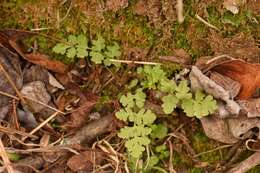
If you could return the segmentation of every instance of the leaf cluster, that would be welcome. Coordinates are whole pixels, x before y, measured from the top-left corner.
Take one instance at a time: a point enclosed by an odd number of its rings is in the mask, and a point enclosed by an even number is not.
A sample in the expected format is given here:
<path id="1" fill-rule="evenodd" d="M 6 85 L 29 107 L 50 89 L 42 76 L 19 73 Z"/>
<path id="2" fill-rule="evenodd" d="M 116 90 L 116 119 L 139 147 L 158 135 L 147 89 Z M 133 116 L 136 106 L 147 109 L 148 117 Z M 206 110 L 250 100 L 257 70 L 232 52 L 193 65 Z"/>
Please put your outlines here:
<path id="1" fill-rule="evenodd" d="M 168 130 L 166 126 L 162 124 L 155 124 L 156 116 L 152 111 L 144 108 L 146 97 L 145 91 L 150 89 L 155 90 L 161 93 L 160 98 L 162 102 L 161 106 L 165 114 L 171 114 L 177 106 L 178 107 L 182 108 L 187 115 L 187 116 L 200 118 L 208 115 L 214 112 L 217 107 L 216 102 L 211 95 L 206 95 L 200 91 L 196 91 L 195 95 L 193 95 L 186 80 L 182 80 L 177 84 L 172 80 L 168 79 L 167 74 L 159 65 L 154 66 L 146 66 L 137 68 L 137 73 L 141 76 L 141 80 L 134 79 L 130 82 L 129 89 L 137 88 L 134 94 L 130 92 L 118 99 L 123 107 L 115 114 L 118 119 L 128 123 L 128 126 L 121 128 L 118 137 L 126 139 L 125 145 L 129 153 L 132 157 L 139 158 L 145 149 L 145 146 L 150 144 L 151 140 L 164 138 L 167 134 Z M 138 84 L 142 85 L 138 89 Z"/>
<path id="2" fill-rule="evenodd" d="M 154 122 L 156 119 L 156 115 L 150 110 L 145 109 L 144 106 L 146 96 L 144 92 L 140 89 L 137 89 L 135 93 L 136 94 L 128 93 L 120 98 L 120 102 L 124 108 L 123 108 L 116 113 L 116 117 L 120 120 L 131 123 L 132 125 L 131 127 L 130 125 L 120 129 L 118 136 L 127 140 L 125 144 L 126 149 L 127 148 L 130 155 L 135 158 L 139 158 L 142 154 L 142 153 L 145 149 L 145 146 L 149 145 L 151 141 L 150 140 L 149 136 L 152 132 L 152 129 L 150 127 Z"/>
<path id="3" fill-rule="evenodd" d="M 98 35 L 96 39 L 91 42 L 89 41 L 85 35 L 79 35 L 77 36 L 73 35 L 69 35 L 65 42 L 59 43 L 54 46 L 52 50 L 56 53 L 59 54 L 65 55 L 69 60 L 73 62 L 76 58 L 85 58 L 89 57 L 91 61 L 97 64 L 103 64 L 109 66 L 113 63 L 108 59 L 112 59 L 117 58 L 121 55 L 120 46 L 115 41 L 112 45 L 108 45 L 105 40 L 101 35 Z"/>
<path id="4" fill-rule="evenodd" d="M 130 92 L 125 95 L 121 96 L 120 100 L 119 100 L 123 107 L 115 114 L 118 119 L 129 123 L 129 125 L 121 128 L 118 137 L 126 139 L 125 147 L 126 147 L 130 155 L 135 158 L 139 158 L 142 154 L 146 146 L 150 144 L 151 139 L 159 138 L 160 139 L 166 136 L 168 131 L 167 127 L 162 124 L 155 125 L 154 122 L 156 119 L 156 115 L 150 110 L 144 108 L 146 98 L 146 94 L 140 88 L 135 91 L 134 95 Z"/>
<path id="5" fill-rule="evenodd" d="M 202 91 L 196 91 L 195 95 L 194 97 L 191 91 L 186 80 L 180 81 L 178 85 L 172 80 L 168 79 L 166 72 L 165 73 L 159 64 L 155 66 L 149 66 L 139 67 L 137 71 L 138 74 L 142 75 L 142 79 L 141 84 L 143 88 L 148 89 L 153 89 L 162 93 L 161 102 L 162 100 L 162 108 L 165 114 L 171 114 L 177 106 L 181 107 L 187 115 L 187 116 L 200 118 L 208 115 L 214 112 L 217 108 L 216 103 L 212 96 L 206 96 Z"/>

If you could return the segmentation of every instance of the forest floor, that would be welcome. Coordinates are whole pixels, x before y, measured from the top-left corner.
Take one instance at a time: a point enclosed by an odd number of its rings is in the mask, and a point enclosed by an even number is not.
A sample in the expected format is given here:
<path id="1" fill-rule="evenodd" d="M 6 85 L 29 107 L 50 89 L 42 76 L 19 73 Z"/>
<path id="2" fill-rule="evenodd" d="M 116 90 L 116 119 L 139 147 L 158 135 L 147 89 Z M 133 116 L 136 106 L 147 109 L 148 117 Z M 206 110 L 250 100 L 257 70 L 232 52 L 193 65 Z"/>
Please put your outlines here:
<path id="1" fill-rule="evenodd" d="M 156 172 L 185 173 L 222 172 L 226 171 L 250 156 L 253 152 L 245 148 L 245 141 L 240 140 L 231 146 L 209 138 L 205 134 L 198 117 L 188 117 L 179 107 L 173 111 L 167 111 L 165 106 L 162 111 L 159 89 L 159 84 L 153 81 L 165 76 L 167 81 L 185 68 L 189 68 L 201 59 L 208 59 L 221 55 L 225 55 L 251 63 L 260 63 L 260 55 L 259 44 L 260 1 L 250 0 L 246 1 L 232 0 L 182 0 L 72 0 L 57 1 L 53 0 L 2 0 L 0 4 L 0 29 L 15 29 L 40 33 L 40 35 L 24 38 L 17 33 L 9 35 L 5 32 L 10 40 L 14 40 L 14 36 L 23 41 L 26 46 L 24 56 L 30 53 L 40 52 L 55 61 L 46 62 L 43 69 L 36 67 L 32 69 L 37 62 L 23 58 L 20 62 L 24 84 L 32 79 L 41 81 L 46 80 L 46 68 L 59 81 L 55 89 L 46 86 L 48 94 L 42 95 L 49 100 L 45 103 L 55 112 L 39 110 L 34 112 L 33 120 L 18 120 L 22 113 L 29 114 L 21 102 L 11 100 L 12 104 L 9 115 L 3 118 L 0 129 L 1 133 L 0 151 L 8 155 L 1 154 L 2 158 L 0 164 L 9 171 L 16 170 L 27 172 L 141 172 L 145 173 Z M 149 134 L 136 139 L 134 143 L 129 143 L 130 147 L 125 146 L 125 142 L 131 138 L 133 131 L 122 132 L 123 126 L 140 125 L 137 120 L 128 116 L 127 107 L 131 104 L 137 104 L 133 111 L 140 110 L 145 115 L 141 121 L 148 132 L 143 129 L 140 133 Z M 247 172 L 254 173 L 260 172 L 260 166 L 256 166 Z M 155 119 L 149 111 L 149 107 L 154 107 L 156 114 Z M 49 116 L 54 116 L 48 122 L 39 127 Z M 236 156 L 230 158 L 230 150 L 235 150 Z M 124 114 L 119 114 L 122 107 L 126 107 Z M 228 159 L 233 158 L 232 164 L 226 164 Z M 18 100 L 23 100 L 16 93 Z M 0 107 L 5 102 L 0 100 Z M 67 42 L 75 44 L 67 46 Z M 142 106 L 143 102 L 150 103 Z M 5 40 L 0 35 L 0 40 Z M 143 66 L 149 66 L 146 70 Z"/>

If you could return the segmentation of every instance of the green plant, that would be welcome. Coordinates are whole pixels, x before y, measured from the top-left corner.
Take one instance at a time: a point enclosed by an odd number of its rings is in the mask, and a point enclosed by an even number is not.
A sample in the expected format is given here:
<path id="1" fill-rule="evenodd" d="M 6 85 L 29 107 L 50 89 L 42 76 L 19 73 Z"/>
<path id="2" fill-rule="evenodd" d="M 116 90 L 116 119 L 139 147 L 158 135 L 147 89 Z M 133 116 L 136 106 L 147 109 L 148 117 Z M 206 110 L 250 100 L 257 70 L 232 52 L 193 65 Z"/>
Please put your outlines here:
<path id="1" fill-rule="evenodd" d="M 147 145 L 149 145 L 151 141 L 150 140 L 149 135 L 151 134 L 152 130 L 151 126 L 154 122 L 156 118 L 156 115 L 150 110 L 143 108 L 145 100 L 146 95 L 145 94 L 141 89 L 137 89 L 135 94 L 129 93 L 127 95 L 123 95 L 120 99 L 120 102 L 124 108 L 123 108 L 116 113 L 116 117 L 121 120 L 127 122 L 129 122 L 129 126 L 120 129 L 118 136 L 127 140 L 125 144 L 126 148 L 127 148 L 130 155 L 135 158 L 139 158 Z"/>
<path id="2" fill-rule="evenodd" d="M 163 111 L 167 114 L 171 114 L 178 105 L 183 109 L 187 116 L 193 117 L 194 116 L 198 118 L 209 115 L 215 111 L 217 107 L 216 102 L 211 95 L 206 96 L 202 91 L 196 91 L 194 97 L 190 90 L 187 80 L 180 81 L 178 85 L 172 80 L 168 79 L 166 72 L 164 72 L 160 65 L 150 67 L 152 66 L 146 66 L 138 68 L 137 72 L 142 75 L 142 79 L 141 84 L 144 89 L 152 89 L 160 91 L 165 95 L 161 97 L 162 103 L 162 107 Z"/>
<path id="3" fill-rule="evenodd" d="M 156 146 L 155 151 L 159 156 L 158 155 L 159 159 L 161 159 L 162 160 L 169 157 L 169 155 L 170 155 L 168 150 L 167 149 L 166 145 L 158 145 L 160 146 Z"/>
<path id="4" fill-rule="evenodd" d="M 86 36 L 82 35 L 74 36 L 76 35 L 69 35 L 65 43 L 59 43 L 54 46 L 52 50 L 56 53 L 59 54 L 66 55 L 67 58 L 72 62 L 77 58 L 85 58 L 90 57 L 91 61 L 97 64 L 103 64 L 109 67 L 112 63 L 109 59 L 117 58 L 121 55 L 120 46 L 115 42 L 111 45 L 106 44 L 105 40 L 101 35 L 97 35 L 97 39 L 96 40 L 92 40 L 91 45 L 89 42 Z"/>
<path id="5" fill-rule="evenodd" d="M 144 161 L 139 161 L 138 158 L 134 158 L 130 156 L 129 156 L 128 160 L 130 169 L 131 169 L 131 172 L 138 172 L 149 173 L 153 172 L 160 173 L 166 173 L 168 172 L 159 166 L 160 162 L 160 159 L 155 155 L 153 155 L 149 157 L 143 162 Z"/>
<path id="6" fill-rule="evenodd" d="M 160 98 L 162 102 L 162 108 L 165 114 L 171 114 L 176 107 L 181 107 L 187 116 L 200 118 L 214 112 L 216 108 L 216 102 L 211 95 L 206 96 L 202 91 L 196 91 L 194 96 L 191 92 L 186 80 L 180 81 L 178 85 L 172 80 L 168 79 L 167 73 L 162 69 L 160 65 L 155 66 L 150 66 L 138 67 L 137 72 L 141 78 L 139 82 L 136 78 L 130 82 L 128 89 L 137 88 L 134 94 L 130 92 L 122 96 L 119 100 L 123 108 L 115 114 L 118 119 L 128 123 L 128 126 L 122 127 L 117 135 L 121 138 L 126 139 L 125 145 L 129 153 L 132 157 L 139 158 L 145 149 L 145 147 L 151 143 L 151 139 L 163 139 L 167 134 L 168 130 L 166 126 L 162 124 L 155 124 L 156 116 L 151 110 L 144 108 L 146 97 L 145 90 L 154 90 L 160 93 Z M 139 83 L 142 87 L 138 86 Z"/>

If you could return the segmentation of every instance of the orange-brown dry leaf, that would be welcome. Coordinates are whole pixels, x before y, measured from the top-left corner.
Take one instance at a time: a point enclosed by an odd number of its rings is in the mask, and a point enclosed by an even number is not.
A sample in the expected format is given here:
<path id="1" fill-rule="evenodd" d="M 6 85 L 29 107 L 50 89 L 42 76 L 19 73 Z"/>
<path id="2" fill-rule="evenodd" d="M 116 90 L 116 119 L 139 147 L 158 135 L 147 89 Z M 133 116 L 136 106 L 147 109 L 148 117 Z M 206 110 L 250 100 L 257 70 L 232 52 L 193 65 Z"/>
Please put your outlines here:
<path id="1" fill-rule="evenodd" d="M 71 170 L 75 172 L 82 171 L 92 171 L 93 169 L 94 164 L 99 165 L 102 161 L 104 158 L 104 154 L 102 152 L 96 151 L 86 151 L 79 154 L 80 155 L 75 155 L 70 158 L 67 163 L 67 165 Z"/>
<path id="2" fill-rule="evenodd" d="M 32 63 L 45 67 L 45 68 L 50 70 L 54 72 L 61 73 L 65 73 L 67 70 L 67 65 L 59 61 L 55 60 L 50 60 L 48 56 L 43 54 L 37 53 L 32 53 L 30 54 L 25 54 L 26 60 L 27 60 Z"/>
<path id="3" fill-rule="evenodd" d="M 0 30 L 0 43 L 6 47 L 13 51 L 13 49 L 22 57 L 30 62 L 44 67 L 54 72 L 60 73 L 64 73 L 66 72 L 68 67 L 63 63 L 59 61 L 55 60 L 52 60 L 46 55 L 38 53 L 26 54 L 25 55 L 24 50 L 25 46 L 22 44 L 22 40 L 27 37 L 31 37 L 39 34 L 35 32 L 34 32 L 19 30 L 15 30 L 9 29 L 11 30 Z"/>
<path id="4" fill-rule="evenodd" d="M 233 60 L 219 65 L 213 68 L 212 70 L 229 77 L 234 80 L 239 82 L 241 85 L 241 89 L 237 97 L 237 98 L 242 100 L 250 98 L 254 93 L 259 86 L 260 88 L 260 64 L 253 64 L 249 63 L 239 60 Z"/>

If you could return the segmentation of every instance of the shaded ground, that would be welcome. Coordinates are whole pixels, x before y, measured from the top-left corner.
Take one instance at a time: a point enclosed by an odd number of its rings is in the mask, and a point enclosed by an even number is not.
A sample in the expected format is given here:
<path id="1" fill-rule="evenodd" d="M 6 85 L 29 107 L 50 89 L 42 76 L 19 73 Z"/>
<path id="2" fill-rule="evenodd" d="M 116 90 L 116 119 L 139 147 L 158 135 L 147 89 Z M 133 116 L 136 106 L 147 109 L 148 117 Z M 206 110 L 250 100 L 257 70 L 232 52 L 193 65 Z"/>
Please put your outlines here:
<path id="1" fill-rule="evenodd" d="M 53 0 L 40 1 L 34 0 L 2 0 L 0 7 L 0 29 L 13 29 L 34 30 L 49 36 L 51 38 L 39 37 L 27 41 L 28 45 L 32 45 L 31 49 L 43 52 L 70 65 L 71 69 L 78 72 L 77 77 L 73 78 L 83 93 L 88 93 L 87 98 L 100 99 L 94 109 L 102 115 L 108 113 L 114 113 L 114 109 L 119 107 L 117 102 L 118 94 L 126 90 L 125 85 L 136 76 L 129 74 L 135 66 L 128 65 L 125 69 L 105 68 L 100 65 L 89 65 L 87 60 L 69 59 L 65 56 L 54 54 L 51 50 L 56 43 L 63 40 L 69 35 L 85 34 L 91 40 L 95 38 L 97 34 L 101 34 L 110 44 L 114 41 L 119 42 L 122 52 L 120 59 L 136 61 L 159 62 L 159 56 L 168 56 L 173 55 L 184 57 L 193 63 L 201 57 L 228 54 L 233 57 L 256 63 L 260 63 L 259 40 L 259 12 L 260 6 L 259 1 L 249 1 L 239 7 L 239 13 L 235 15 L 223 7 L 223 2 L 215 0 L 203 1 L 188 0 L 183 2 L 184 6 L 183 10 L 184 20 L 180 25 L 178 21 L 175 2 L 168 0 L 146 0 L 142 1 L 134 0 L 109 0 L 105 1 L 87 0 L 64 1 L 60 2 Z M 223 144 L 217 142 L 206 137 L 198 121 L 193 118 L 188 118 L 177 111 L 176 116 L 167 117 L 163 116 L 160 121 L 166 123 L 171 133 L 181 125 L 180 135 L 184 135 L 185 140 L 181 138 L 173 141 L 172 165 L 179 172 L 188 172 L 192 173 L 211 172 L 221 165 L 228 152 L 227 148 L 212 151 L 194 158 L 189 157 L 193 151 L 197 154 L 217 148 Z M 59 128 L 53 123 L 49 132 L 56 133 L 52 130 L 57 130 L 57 136 L 63 134 L 62 130 L 66 129 L 66 134 L 81 123 L 72 121 Z M 122 144 L 116 136 L 116 129 L 113 129 L 113 133 L 106 137 L 113 147 L 117 148 L 116 153 L 124 154 L 122 150 Z M 63 158 L 59 163 L 55 162 L 57 170 L 50 168 L 53 173 L 66 165 L 73 169 L 73 158 L 67 163 L 68 158 Z M 166 70 L 179 71 L 181 67 L 177 64 L 166 63 Z M 168 157 L 162 158 L 157 166 L 168 169 Z M 241 154 L 237 161 L 238 162 L 252 153 L 242 149 Z M 159 140 L 153 144 L 152 150 L 164 142 Z M 197 15 L 215 27 L 209 26 L 198 19 Z M 69 94 L 64 96 L 64 100 L 73 100 Z M 260 170 L 259 166 L 249 172 L 256 172 Z M 106 150 L 112 150 L 105 143 L 99 146 L 106 146 Z M 87 63 L 86 68 L 81 68 L 81 63 Z M 102 157 L 102 153 L 97 153 L 97 157 Z M 88 156 L 91 155 L 85 151 L 84 153 Z M 86 163 L 92 162 L 90 158 Z M 188 139 L 188 145 L 184 143 Z M 76 147 L 78 151 L 82 149 Z M 110 80 L 113 75 L 112 83 Z"/>

